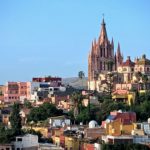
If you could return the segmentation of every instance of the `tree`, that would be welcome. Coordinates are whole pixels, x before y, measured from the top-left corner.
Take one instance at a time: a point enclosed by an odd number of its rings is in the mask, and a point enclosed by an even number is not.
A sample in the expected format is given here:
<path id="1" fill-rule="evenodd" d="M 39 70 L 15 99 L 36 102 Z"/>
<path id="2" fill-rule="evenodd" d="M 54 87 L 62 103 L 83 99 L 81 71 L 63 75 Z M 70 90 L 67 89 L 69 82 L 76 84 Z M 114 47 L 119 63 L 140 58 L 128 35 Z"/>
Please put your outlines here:
<path id="1" fill-rule="evenodd" d="M 146 74 L 142 74 L 142 78 L 141 76 L 142 80 L 142 81 L 144 85 L 144 90 L 147 90 L 146 84 L 148 81 L 148 76 Z"/>
<path id="2" fill-rule="evenodd" d="M 78 77 L 81 79 L 82 79 L 86 76 L 85 75 L 83 71 L 79 71 L 78 73 Z"/>
<path id="3" fill-rule="evenodd" d="M 84 97 L 83 96 L 81 92 L 82 91 L 76 91 L 78 92 L 73 92 L 72 96 L 71 94 L 71 99 L 74 104 L 74 109 L 73 107 L 74 111 L 74 118 L 76 118 L 76 117 L 80 112 L 82 109 L 82 101 Z"/>
<path id="4" fill-rule="evenodd" d="M 27 118 L 27 122 L 33 121 L 36 122 L 40 121 L 45 120 L 49 117 L 52 117 L 58 115 L 62 115 L 63 113 L 63 111 L 59 109 L 56 108 L 56 106 L 47 102 L 44 102 L 46 103 L 42 103 L 44 104 L 38 107 L 35 107 L 31 109 L 30 113 Z"/>
<path id="5" fill-rule="evenodd" d="M 114 84 L 114 80 L 115 74 L 112 72 L 108 72 L 106 75 L 106 79 L 107 89 L 106 87 L 105 92 L 109 94 L 110 96 L 112 93 L 112 92 Z"/>
<path id="6" fill-rule="evenodd" d="M 18 103 L 14 103 L 13 107 L 12 108 L 12 112 L 10 118 L 11 127 L 14 134 L 15 135 L 20 135 L 22 133 L 21 130 L 22 127 L 21 122 L 20 109 L 20 105 Z"/>
<path id="7" fill-rule="evenodd" d="M 0 124 L 0 143 L 3 143 L 1 144 L 6 143 L 8 142 L 8 138 L 6 133 L 5 126 L 2 124 Z"/>
<path id="8" fill-rule="evenodd" d="M 29 100 L 25 100 L 24 103 L 24 107 L 29 109 L 32 108 L 32 105 L 30 101 Z"/>
<path id="9" fill-rule="evenodd" d="M 84 123 L 88 123 L 86 122 L 90 121 L 90 115 L 87 108 L 83 108 L 78 115 L 77 114 L 76 120 L 79 124 L 81 122 Z"/>
<path id="10" fill-rule="evenodd" d="M 84 72 L 83 71 L 79 71 L 78 74 L 79 79 L 82 81 L 82 89 L 84 85 L 83 84 L 83 79 L 85 76 Z"/>

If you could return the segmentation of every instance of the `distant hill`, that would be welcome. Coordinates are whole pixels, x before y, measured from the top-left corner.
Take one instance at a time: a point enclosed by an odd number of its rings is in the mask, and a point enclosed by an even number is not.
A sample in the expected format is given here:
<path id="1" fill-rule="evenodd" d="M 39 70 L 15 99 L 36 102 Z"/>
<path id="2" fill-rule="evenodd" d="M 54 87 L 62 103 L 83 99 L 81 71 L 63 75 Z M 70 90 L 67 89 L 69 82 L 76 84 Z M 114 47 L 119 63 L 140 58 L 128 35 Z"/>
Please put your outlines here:
<path id="1" fill-rule="evenodd" d="M 77 77 L 71 77 L 69 78 L 64 78 L 62 79 L 62 83 L 65 85 L 69 85 L 75 88 L 77 88 L 81 89 L 82 88 L 87 89 L 87 82 L 88 78 L 86 77 L 85 76 L 82 80 Z"/>

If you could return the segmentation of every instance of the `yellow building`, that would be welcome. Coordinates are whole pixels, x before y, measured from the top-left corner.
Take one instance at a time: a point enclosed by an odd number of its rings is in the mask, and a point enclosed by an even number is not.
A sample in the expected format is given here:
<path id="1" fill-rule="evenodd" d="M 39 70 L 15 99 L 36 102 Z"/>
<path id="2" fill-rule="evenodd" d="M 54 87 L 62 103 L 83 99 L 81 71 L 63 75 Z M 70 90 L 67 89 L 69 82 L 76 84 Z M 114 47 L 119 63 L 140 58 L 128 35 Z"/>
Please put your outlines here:
<path id="1" fill-rule="evenodd" d="M 55 145 L 60 146 L 60 137 L 63 133 L 63 129 L 62 131 L 61 128 L 53 128 L 52 131 L 52 137 L 54 144 L 57 144 Z"/>
<path id="2" fill-rule="evenodd" d="M 122 134 L 131 134 L 131 133 L 134 128 L 134 124 L 123 124 L 121 121 L 121 119 L 118 119 L 111 122 L 107 123 L 106 124 L 106 133 L 107 135 L 118 136 Z"/>
<path id="3" fill-rule="evenodd" d="M 120 101 L 125 102 L 129 105 L 132 105 L 135 101 L 135 92 L 130 92 L 126 90 L 116 90 L 112 95 L 112 99 L 116 101 Z"/>
<path id="4" fill-rule="evenodd" d="M 58 136 L 53 136 L 53 139 L 52 137 L 54 144 L 56 144 L 58 146 L 60 146 L 60 137 Z"/>
<path id="5" fill-rule="evenodd" d="M 65 136 L 65 148 L 73 150 L 78 150 L 79 148 L 79 140 L 76 138 Z"/>
<path id="6" fill-rule="evenodd" d="M 33 130 L 38 131 L 45 137 L 48 137 L 48 127 L 32 127 Z"/>
<path id="7" fill-rule="evenodd" d="M 134 130 L 132 132 L 133 135 L 137 135 L 144 136 L 145 134 L 144 130 L 143 125 L 142 123 L 134 123 Z M 149 126 L 149 125 L 148 124 L 148 126 Z"/>

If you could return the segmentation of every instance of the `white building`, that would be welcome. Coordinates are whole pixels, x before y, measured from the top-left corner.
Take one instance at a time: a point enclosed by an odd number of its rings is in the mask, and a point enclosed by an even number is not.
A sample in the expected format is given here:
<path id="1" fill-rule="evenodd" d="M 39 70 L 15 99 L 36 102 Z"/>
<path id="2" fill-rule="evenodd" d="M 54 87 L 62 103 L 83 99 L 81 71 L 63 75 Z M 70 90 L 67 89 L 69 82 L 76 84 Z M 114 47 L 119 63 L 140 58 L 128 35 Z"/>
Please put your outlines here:
<path id="1" fill-rule="evenodd" d="M 51 127 L 62 127 L 66 125 L 66 126 L 70 126 L 71 122 L 69 118 L 68 120 L 65 116 L 58 116 L 54 117 L 51 117 L 49 120 L 49 124 L 50 122 Z"/>
<path id="2" fill-rule="evenodd" d="M 66 91 L 66 87 L 62 86 L 52 86 L 50 82 L 31 82 L 31 100 L 39 100 L 38 92 L 39 93 L 46 93 L 46 92 L 51 95 L 52 94 L 56 91 Z"/>
<path id="3" fill-rule="evenodd" d="M 38 136 L 37 135 L 27 134 L 23 136 L 18 136 L 16 137 L 16 141 L 14 142 L 15 150 L 22 150 L 24 148 L 31 150 L 32 149 L 37 149 L 39 145 L 38 140 Z"/>

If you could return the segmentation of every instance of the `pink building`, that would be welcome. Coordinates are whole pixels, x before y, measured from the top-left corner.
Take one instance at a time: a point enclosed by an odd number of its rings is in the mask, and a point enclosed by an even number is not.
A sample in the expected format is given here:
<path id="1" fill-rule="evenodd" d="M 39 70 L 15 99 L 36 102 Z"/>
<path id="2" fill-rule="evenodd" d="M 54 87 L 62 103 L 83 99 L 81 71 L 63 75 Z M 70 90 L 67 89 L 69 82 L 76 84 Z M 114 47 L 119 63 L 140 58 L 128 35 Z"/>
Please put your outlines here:
<path id="1" fill-rule="evenodd" d="M 31 83 L 29 82 L 7 82 L 4 93 L 4 101 L 9 103 L 17 101 L 23 101 L 25 99 L 30 99 Z"/>

